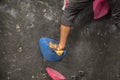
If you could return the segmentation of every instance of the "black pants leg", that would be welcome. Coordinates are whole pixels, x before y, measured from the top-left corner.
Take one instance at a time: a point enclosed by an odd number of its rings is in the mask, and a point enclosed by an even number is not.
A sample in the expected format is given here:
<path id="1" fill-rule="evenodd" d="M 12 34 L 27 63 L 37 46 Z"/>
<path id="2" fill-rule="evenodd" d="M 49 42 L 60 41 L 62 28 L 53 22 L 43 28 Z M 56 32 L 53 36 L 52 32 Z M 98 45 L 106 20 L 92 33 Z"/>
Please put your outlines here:
<path id="1" fill-rule="evenodd" d="M 74 1 L 70 1 L 69 5 L 65 8 L 65 12 L 64 10 L 62 17 L 61 18 L 61 24 L 68 26 L 73 27 L 73 23 L 78 14 L 84 9 L 92 2 L 90 1 L 94 1 L 92 0 L 72 0 Z"/>

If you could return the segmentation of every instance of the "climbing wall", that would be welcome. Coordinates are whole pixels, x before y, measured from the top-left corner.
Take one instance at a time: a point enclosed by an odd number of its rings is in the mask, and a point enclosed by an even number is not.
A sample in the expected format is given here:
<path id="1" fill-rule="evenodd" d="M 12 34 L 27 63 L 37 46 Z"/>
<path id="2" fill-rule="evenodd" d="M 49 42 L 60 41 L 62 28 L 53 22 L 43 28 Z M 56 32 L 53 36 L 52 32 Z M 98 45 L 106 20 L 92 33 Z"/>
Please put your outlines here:
<path id="1" fill-rule="evenodd" d="M 111 14 L 109 14 L 102 18 L 98 20 L 93 20 L 92 3 L 84 10 L 81 12 L 75 21 L 75 27 L 71 32 L 69 36 L 66 48 L 68 52 L 66 56 L 61 60 L 57 62 L 51 62 L 44 59 L 41 54 L 39 47 L 39 38 L 44 37 L 48 37 L 53 38 L 59 40 L 59 35 L 60 17 L 62 13 L 62 0 L 0 0 L 0 80 L 52 80 L 45 71 L 46 67 L 50 67 L 55 69 L 64 75 L 67 79 L 68 80 L 74 80 L 70 77 L 75 76 L 79 73 L 78 72 L 82 71 L 85 73 L 80 80 L 119 80 L 120 78 L 120 33 L 117 27 L 112 25 L 110 21 L 110 18 Z"/>

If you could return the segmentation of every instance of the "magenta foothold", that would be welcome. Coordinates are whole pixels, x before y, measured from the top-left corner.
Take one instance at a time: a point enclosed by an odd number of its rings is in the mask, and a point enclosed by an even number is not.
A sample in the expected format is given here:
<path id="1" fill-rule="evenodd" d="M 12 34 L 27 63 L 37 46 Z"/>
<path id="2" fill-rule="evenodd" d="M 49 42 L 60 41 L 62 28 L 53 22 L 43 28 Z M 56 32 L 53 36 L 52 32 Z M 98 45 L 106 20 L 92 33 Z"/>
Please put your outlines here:
<path id="1" fill-rule="evenodd" d="M 66 80 L 66 78 L 60 73 L 56 70 L 49 67 L 47 67 L 46 70 L 49 76 L 54 80 Z"/>

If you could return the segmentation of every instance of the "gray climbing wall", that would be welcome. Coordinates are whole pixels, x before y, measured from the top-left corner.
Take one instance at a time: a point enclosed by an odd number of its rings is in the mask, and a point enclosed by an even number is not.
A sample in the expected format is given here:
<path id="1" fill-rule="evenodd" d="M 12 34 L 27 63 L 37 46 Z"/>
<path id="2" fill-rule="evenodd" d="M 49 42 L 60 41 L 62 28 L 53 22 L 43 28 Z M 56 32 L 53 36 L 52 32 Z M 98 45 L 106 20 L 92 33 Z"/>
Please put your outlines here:
<path id="1" fill-rule="evenodd" d="M 80 14 L 76 20 L 75 22 L 76 24 L 76 28 L 74 28 L 70 34 L 67 44 L 67 48 L 68 52 L 67 54 L 61 61 L 57 62 L 51 62 L 47 61 L 43 58 L 39 49 L 38 40 L 42 37 L 48 37 L 56 39 L 59 39 L 59 34 L 60 16 L 62 13 L 61 9 L 62 5 L 62 0 L 0 0 L 0 80 L 51 80 L 51 78 L 47 75 L 45 70 L 47 66 L 48 66 L 57 70 L 66 76 L 67 80 L 73 80 L 70 76 L 75 76 L 78 72 L 79 71 L 85 71 L 85 76 L 83 76 L 82 80 L 120 80 L 120 33 L 116 26 L 111 26 L 110 21 L 110 14 L 106 16 L 105 17 L 95 21 L 92 18 L 93 15 L 92 10 L 92 4 L 91 4 L 82 12 Z"/>

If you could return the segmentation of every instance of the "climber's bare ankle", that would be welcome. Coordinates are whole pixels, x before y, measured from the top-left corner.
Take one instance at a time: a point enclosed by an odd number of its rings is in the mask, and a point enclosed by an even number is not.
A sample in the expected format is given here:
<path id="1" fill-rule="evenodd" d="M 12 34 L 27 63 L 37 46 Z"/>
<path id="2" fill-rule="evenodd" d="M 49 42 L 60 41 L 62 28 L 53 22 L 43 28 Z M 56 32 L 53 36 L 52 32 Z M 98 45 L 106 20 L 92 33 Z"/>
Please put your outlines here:
<path id="1" fill-rule="evenodd" d="M 58 44 L 57 50 L 62 50 L 66 47 L 65 46 L 64 44 Z"/>

